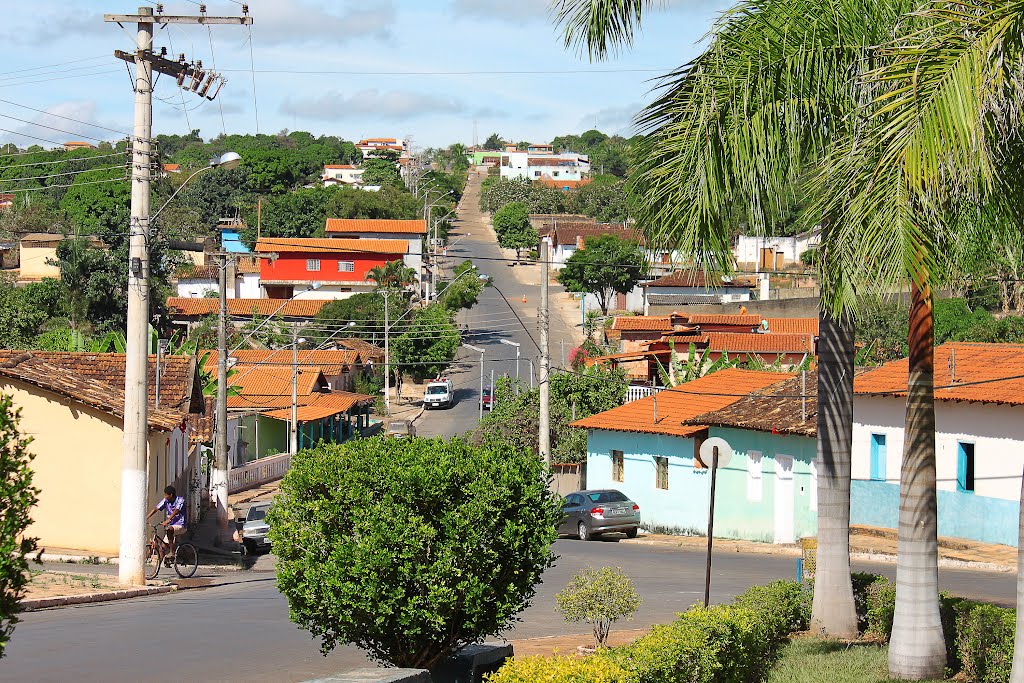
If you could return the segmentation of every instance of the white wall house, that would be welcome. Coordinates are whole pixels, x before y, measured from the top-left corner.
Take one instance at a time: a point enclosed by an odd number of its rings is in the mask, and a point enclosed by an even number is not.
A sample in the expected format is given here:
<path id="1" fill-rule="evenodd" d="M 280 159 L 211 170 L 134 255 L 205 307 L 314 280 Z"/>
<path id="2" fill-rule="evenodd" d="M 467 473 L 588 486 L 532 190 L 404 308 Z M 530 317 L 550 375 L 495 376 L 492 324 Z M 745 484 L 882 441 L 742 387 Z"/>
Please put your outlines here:
<path id="1" fill-rule="evenodd" d="M 814 231 L 809 233 L 786 237 L 767 237 L 747 235 L 740 235 L 733 250 L 736 261 L 742 264 L 759 264 L 770 269 L 778 265 L 783 265 L 797 262 L 806 251 L 817 247 L 820 242 L 820 232 Z"/>
<path id="2" fill-rule="evenodd" d="M 735 278 L 724 280 L 716 276 L 709 276 L 701 271 L 689 270 L 673 273 L 644 284 L 644 315 L 650 315 L 651 306 L 681 306 L 703 304 L 717 304 L 749 301 L 753 283 L 742 278 Z"/>
<path id="3" fill-rule="evenodd" d="M 324 165 L 323 182 L 325 186 L 330 186 L 339 184 L 354 185 L 362 185 L 363 168 L 350 164 Z"/>
<path id="4" fill-rule="evenodd" d="M 1019 503 L 1024 462 L 1024 381 L 1019 379 L 991 382 L 994 378 L 1024 374 L 1024 345 L 998 344 L 947 343 L 936 348 L 935 360 L 936 464 L 939 534 L 1007 545 L 1017 545 Z M 897 527 L 906 406 L 907 360 L 903 358 L 857 377 L 855 386 L 851 500 L 851 523 L 893 529 Z"/>
<path id="5" fill-rule="evenodd" d="M 589 163 L 584 156 L 572 153 L 568 154 L 537 154 L 524 151 L 509 151 L 502 154 L 500 166 L 500 176 L 507 179 L 526 178 L 533 180 L 539 180 L 546 176 L 557 181 L 577 181 L 582 179 L 584 174 L 588 172 L 590 168 Z"/>

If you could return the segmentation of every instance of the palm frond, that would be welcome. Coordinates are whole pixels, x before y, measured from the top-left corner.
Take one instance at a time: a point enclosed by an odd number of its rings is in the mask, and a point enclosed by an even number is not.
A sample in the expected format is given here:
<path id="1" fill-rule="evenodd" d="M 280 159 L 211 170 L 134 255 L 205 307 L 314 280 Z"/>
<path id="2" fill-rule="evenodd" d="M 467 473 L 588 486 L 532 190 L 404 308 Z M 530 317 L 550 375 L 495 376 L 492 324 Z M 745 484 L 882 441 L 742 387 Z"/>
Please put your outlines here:
<path id="1" fill-rule="evenodd" d="M 551 3 L 550 10 L 557 25 L 562 27 L 564 43 L 567 48 L 577 46 L 581 52 L 586 52 L 592 60 L 603 60 L 620 49 L 631 45 L 645 11 L 655 4 L 665 4 L 665 0 L 555 0 Z"/>

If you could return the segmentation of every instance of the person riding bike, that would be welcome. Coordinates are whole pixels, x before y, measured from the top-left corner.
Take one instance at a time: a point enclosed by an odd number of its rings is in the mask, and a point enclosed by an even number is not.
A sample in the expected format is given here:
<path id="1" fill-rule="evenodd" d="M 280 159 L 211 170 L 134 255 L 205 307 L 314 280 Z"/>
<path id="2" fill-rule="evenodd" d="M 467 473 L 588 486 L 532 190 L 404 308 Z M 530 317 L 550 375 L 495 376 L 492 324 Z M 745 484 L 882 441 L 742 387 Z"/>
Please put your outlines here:
<path id="1" fill-rule="evenodd" d="M 166 518 L 161 524 L 165 529 L 165 541 L 169 546 L 168 557 L 174 557 L 177 537 L 185 533 L 186 529 L 186 520 L 185 501 L 183 497 L 177 495 L 175 487 L 168 485 L 164 490 L 164 497 L 148 515 L 147 520 L 160 511 L 165 511 Z"/>

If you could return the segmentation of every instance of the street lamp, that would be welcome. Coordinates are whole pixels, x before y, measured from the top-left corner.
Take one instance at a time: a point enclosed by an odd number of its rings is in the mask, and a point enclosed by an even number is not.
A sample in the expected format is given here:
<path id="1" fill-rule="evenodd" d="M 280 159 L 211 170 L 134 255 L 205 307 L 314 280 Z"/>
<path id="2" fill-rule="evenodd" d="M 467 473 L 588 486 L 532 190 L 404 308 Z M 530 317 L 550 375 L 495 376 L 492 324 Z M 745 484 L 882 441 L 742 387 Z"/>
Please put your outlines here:
<path id="1" fill-rule="evenodd" d="M 148 246 L 138 240 L 140 234 L 143 240 L 149 235 L 149 227 L 180 191 L 201 172 L 215 168 L 231 169 L 239 165 L 241 157 L 233 152 L 227 152 L 210 160 L 208 167 L 197 170 L 182 183 L 154 215 L 149 212 L 148 189 L 143 200 L 133 195 L 132 246 L 130 256 L 126 335 L 124 414 L 123 430 L 124 436 L 122 470 L 119 552 L 119 582 L 123 585 L 139 585 L 145 583 L 145 515 L 147 507 L 148 411 L 148 325 L 149 321 Z M 223 504 L 227 503 L 226 473 L 223 482 Z M 148 170 L 143 177 L 148 188 Z"/>
<path id="2" fill-rule="evenodd" d="M 520 366 L 519 362 L 520 358 L 520 351 L 521 343 L 515 342 L 505 339 L 499 339 L 500 343 L 511 346 L 514 346 L 516 349 L 516 378 L 518 383 L 520 376 Z"/>
<path id="3" fill-rule="evenodd" d="M 306 339 L 297 337 L 297 332 L 293 336 L 293 341 L 291 345 L 293 350 L 292 369 L 291 405 L 290 424 L 290 453 L 294 456 L 298 450 L 297 402 L 298 359 L 297 354 L 298 345 L 306 342 Z"/>
<path id="4" fill-rule="evenodd" d="M 463 343 L 462 346 L 473 351 L 480 353 L 480 379 L 479 408 L 479 418 L 482 422 L 483 416 L 483 399 L 484 377 L 484 359 L 485 349 L 465 343 Z"/>

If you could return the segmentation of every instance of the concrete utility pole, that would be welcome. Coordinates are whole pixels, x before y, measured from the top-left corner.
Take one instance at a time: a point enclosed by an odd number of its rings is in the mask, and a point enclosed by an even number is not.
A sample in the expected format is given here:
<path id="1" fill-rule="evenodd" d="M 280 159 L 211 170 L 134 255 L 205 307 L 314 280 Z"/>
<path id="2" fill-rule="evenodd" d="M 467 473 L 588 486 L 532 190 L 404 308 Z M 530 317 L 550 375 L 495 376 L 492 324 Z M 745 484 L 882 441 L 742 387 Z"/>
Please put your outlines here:
<path id="1" fill-rule="evenodd" d="M 540 328 L 540 348 L 539 385 L 540 392 L 539 419 L 539 455 L 546 465 L 550 467 L 551 463 L 550 438 L 550 396 L 549 375 L 550 361 L 549 338 L 549 246 L 546 240 L 542 238 L 539 245 L 540 249 L 541 273 L 541 289 L 540 304 L 538 312 L 538 321 Z"/>
<path id="2" fill-rule="evenodd" d="M 217 387 L 215 425 L 216 431 L 214 465 L 211 471 L 211 488 L 215 498 L 217 521 L 217 536 L 215 540 L 218 545 L 226 540 L 228 527 L 228 472 L 229 466 L 227 436 L 227 282 L 228 254 L 220 254 L 215 256 L 218 260 L 219 290 L 218 342 Z"/>
<path id="3" fill-rule="evenodd" d="M 390 326 L 389 317 L 388 290 L 385 288 L 381 290 L 384 300 L 384 350 L 385 354 L 384 365 L 384 386 L 385 408 L 385 415 L 390 417 L 390 374 L 391 370 L 389 348 L 389 330 Z"/>
<path id="4" fill-rule="evenodd" d="M 298 374 L 298 360 L 297 347 L 299 342 L 297 326 L 293 325 L 292 353 L 292 369 L 291 396 L 290 433 L 290 452 L 294 455 L 298 450 L 297 394 Z"/>
<path id="5" fill-rule="evenodd" d="M 155 24 L 252 24 L 250 17 L 175 16 L 155 15 L 152 7 L 140 7 L 137 15 L 104 15 L 104 21 L 122 24 L 137 24 L 135 52 L 131 54 L 115 51 L 116 58 L 135 63 L 130 222 L 128 277 L 123 458 L 121 488 L 119 563 L 119 580 L 122 585 L 143 585 L 145 581 L 145 517 L 148 506 L 147 495 L 148 419 L 148 376 L 149 270 L 148 247 L 150 232 L 150 204 L 153 70 L 175 76 L 181 83 L 190 75 L 189 89 L 198 90 L 205 96 L 218 75 L 204 71 L 200 67 L 166 59 L 153 53 L 153 29 Z"/>

